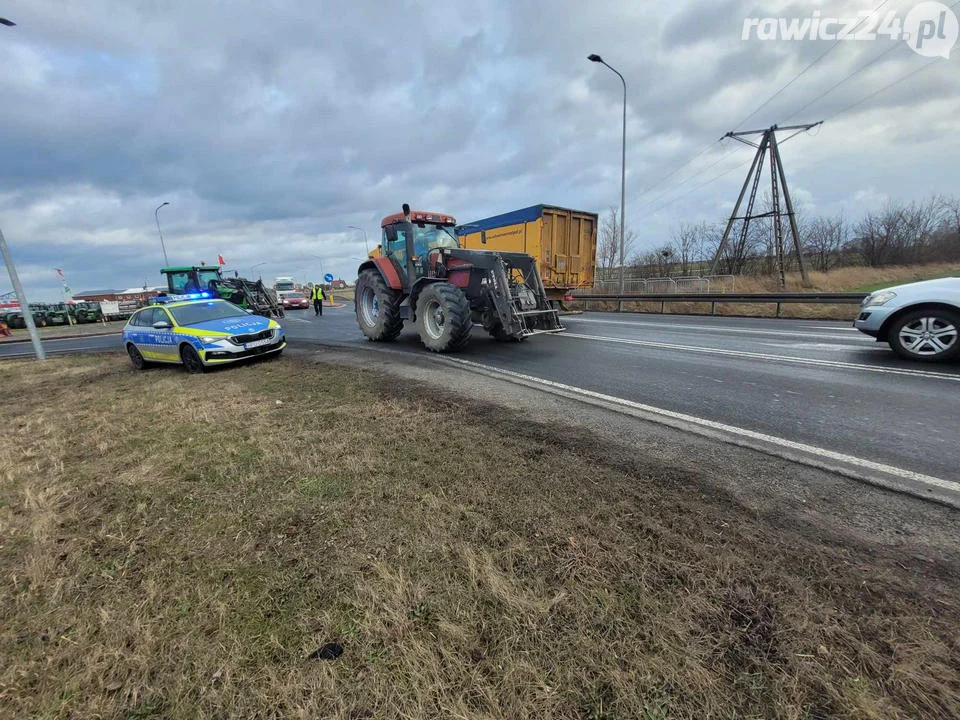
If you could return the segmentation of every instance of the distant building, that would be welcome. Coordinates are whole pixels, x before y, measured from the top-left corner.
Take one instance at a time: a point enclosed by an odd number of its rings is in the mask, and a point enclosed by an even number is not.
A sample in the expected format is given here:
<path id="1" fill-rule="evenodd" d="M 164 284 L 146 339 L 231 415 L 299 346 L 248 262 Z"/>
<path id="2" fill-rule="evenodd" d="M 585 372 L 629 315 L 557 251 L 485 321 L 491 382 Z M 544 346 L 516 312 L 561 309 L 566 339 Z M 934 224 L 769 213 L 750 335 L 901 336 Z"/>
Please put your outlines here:
<path id="1" fill-rule="evenodd" d="M 89 301 L 93 302 L 106 301 L 121 301 L 134 302 L 138 304 L 144 304 L 162 292 L 167 291 L 166 287 L 137 287 L 124 290 L 106 289 L 94 290 L 76 293 L 71 297 L 76 301 Z"/>
<path id="2" fill-rule="evenodd" d="M 77 301 L 114 301 L 118 300 L 119 290 L 103 289 L 101 290 L 92 290 L 73 294 L 73 299 Z"/>
<path id="3" fill-rule="evenodd" d="M 135 300 L 141 303 L 146 303 L 153 298 L 157 296 L 159 292 L 168 290 L 166 287 L 155 287 L 151 288 L 133 288 L 117 293 L 119 300 Z"/>

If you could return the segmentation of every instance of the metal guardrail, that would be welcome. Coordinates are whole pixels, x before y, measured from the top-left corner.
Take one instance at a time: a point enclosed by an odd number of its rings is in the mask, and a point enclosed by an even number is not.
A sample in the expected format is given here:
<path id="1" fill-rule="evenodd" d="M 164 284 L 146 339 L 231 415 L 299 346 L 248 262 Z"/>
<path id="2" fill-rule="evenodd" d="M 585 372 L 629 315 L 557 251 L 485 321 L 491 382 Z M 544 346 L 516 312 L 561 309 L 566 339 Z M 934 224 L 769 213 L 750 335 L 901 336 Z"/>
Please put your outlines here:
<path id="1" fill-rule="evenodd" d="M 711 303 L 711 314 L 716 314 L 717 303 L 749 303 L 754 304 L 773 303 L 777 304 L 777 317 L 781 316 L 782 304 L 802 303 L 807 304 L 861 304 L 867 293 L 666 293 L 653 294 L 579 294 L 573 299 L 584 304 L 591 301 L 616 301 L 620 311 L 624 302 L 660 302 L 662 313 L 666 302 L 686 302 Z"/>
<path id="2" fill-rule="evenodd" d="M 639 278 L 630 276 L 625 277 L 623 287 L 624 294 L 651 293 L 702 292 L 733 292 L 735 288 L 735 275 L 715 275 L 713 276 L 688 276 Z M 612 293 L 620 291 L 619 278 L 595 279 L 593 290 Z"/>

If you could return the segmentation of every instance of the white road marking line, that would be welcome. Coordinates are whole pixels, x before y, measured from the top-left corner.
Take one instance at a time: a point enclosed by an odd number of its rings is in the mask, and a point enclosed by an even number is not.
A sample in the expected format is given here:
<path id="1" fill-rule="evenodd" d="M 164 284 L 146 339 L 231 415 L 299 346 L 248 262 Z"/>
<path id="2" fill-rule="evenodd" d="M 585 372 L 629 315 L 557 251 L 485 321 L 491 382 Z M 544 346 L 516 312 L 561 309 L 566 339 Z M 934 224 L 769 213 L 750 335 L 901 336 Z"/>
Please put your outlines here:
<path id="1" fill-rule="evenodd" d="M 287 317 L 284 321 L 288 320 L 305 323 L 310 324 L 311 321 L 302 318 L 292 317 Z"/>
<path id="2" fill-rule="evenodd" d="M 830 351 L 848 351 L 853 350 L 887 355 L 890 351 L 886 346 L 868 347 L 861 345 L 854 345 L 838 343 L 802 343 L 804 342 L 792 343 L 772 341 L 770 342 L 758 342 L 759 345 L 778 348 L 811 349 Z"/>
<path id="3" fill-rule="evenodd" d="M 111 346 L 97 345 L 88 345 L 49 351 L 48 354 L 64 354 L 78 351 L 89 350 L 96 350 L 109 349 Z M 19 352 L 4 354 L 0 354 L 0 359 L 7 358 L 34 357 L 35 353 L 32 349 Z M 123 349 L 118 345 L 115 349 L 119 351 Z"/>
<path id="4" fill-rule="evenodd" d="M 644 327 L 654 327 L 670 331 L 679 332 L 686 330 L 708 331 L 722 333 L 785 336 L 800 339 L 807 337 L 825 339 L 852 339 L 848 333 L 839 334 L 811 333 L 798 329 L 797 331 L 767 330 L 681 324 L 671 325 L 664 323 L 637 322 L 601 319 L 564 317 L 562 322 L 573 324 L 580 322 L 589 323 L 609 324 Z M 863 335 L 864 342 L 871 345 L 874 340 Z"/>
<path id="5" fill-rule="evenodd" d="M 870 372 L 937 379 L 960 382 L 960 375 L 928 371 L 881 367 L 831 360 L 826 360 L 788 356 L 774 354 L 732 350 L 628 339 L 589 335 L 568 332 L 555 335 L 552 337 L 563 337 L 633 345 L 658 349 L 679 350 L 700 353 L 761 360 L 770 360 L 797 364 L 855 370 Z"/>
<path id="6" fill-rule="evenodd" d="M 706 429 L 712 430 L 818 457 L 822 457 L 857 468 L 877 472 L 929 486 L 960 493 L 960 483 L 809 445 L 762 433 L 644 404 L 597 392 L 464 359 L 445 356 L 444 361 L 510 377 L 529 383 L 627 408 Z"/>
<path id="7" fill-rule="evenodd" d="M 832 330 L 838 332 L 850 334 L 853 333 L 860 334 L 860 331 L 851 326 L 844 327 L 832 326 L 804 325 L 803 327 L 811 329 L 819 329 Z"/>

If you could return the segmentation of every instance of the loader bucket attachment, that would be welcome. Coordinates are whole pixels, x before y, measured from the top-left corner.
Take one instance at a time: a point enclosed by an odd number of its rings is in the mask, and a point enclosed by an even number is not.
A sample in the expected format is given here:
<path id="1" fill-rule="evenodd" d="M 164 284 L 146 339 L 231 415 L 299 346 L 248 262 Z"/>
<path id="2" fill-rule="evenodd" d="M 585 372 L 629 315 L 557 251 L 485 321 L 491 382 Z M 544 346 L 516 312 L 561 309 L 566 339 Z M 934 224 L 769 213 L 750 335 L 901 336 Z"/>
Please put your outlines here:
<path id="1" fill-rule="evenodd" d="M 534 259 L 523 253 L 465 251 L 478 256 L 470 259 L 478 266 L 489 265 L 489 294 L 499 322 L 505 334 L 516 339 L 521 339 L 538 334 L 564 332 L 565 328 L 560 324 L 558 311 L 551 307 Z M 460 251 L 457 256 L 462 256 L 464 251 Z"/>

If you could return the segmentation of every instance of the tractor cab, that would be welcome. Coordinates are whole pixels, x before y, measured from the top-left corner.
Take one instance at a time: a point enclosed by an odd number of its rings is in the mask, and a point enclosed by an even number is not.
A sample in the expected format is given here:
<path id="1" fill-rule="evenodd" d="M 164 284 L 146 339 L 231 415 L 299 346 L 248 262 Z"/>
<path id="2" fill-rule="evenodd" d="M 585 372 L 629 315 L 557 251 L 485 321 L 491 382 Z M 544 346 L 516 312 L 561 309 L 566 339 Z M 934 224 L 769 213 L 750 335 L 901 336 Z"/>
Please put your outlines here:
<path id="1" fill-rule="evenodd" d="M 420 211 L 411 211 L 387 216 L 382 221 L 382 239 L 381 248 L 383 255 L 390 259 L 399 274 L 410 282 L 427 274 L 427 258 L 431 250 L 442 248 L 459 248 L 459 241 L 455 233 L 456 221 L 452 216 Z"/>
<path id="2" fill-rule="evenodd" d="M 201 292 L 205 291 L 215 293 L 217 287 L 223 281 L 219 266 L 203 266 L 186 266 L 162 268 L 161 273 L 166 275 L 168 284 L 168 293 L 174 295 L 181 295 Z"/>

